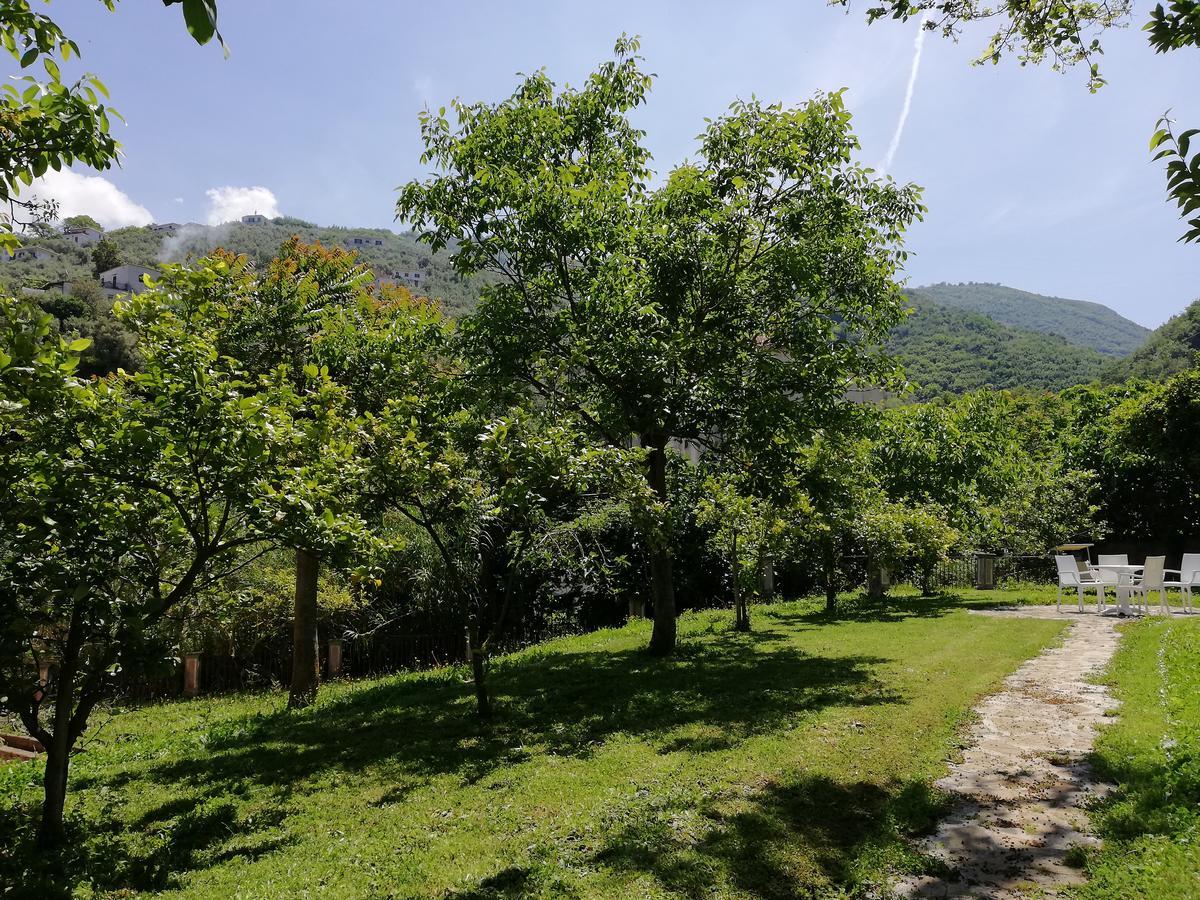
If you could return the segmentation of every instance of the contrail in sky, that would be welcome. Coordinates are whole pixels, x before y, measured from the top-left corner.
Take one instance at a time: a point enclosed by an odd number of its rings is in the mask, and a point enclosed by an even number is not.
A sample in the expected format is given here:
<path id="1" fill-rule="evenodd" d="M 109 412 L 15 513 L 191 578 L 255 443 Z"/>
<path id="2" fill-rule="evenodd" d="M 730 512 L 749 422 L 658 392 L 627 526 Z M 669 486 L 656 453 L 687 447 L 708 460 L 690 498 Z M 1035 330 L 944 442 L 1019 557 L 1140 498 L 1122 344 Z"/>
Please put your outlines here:
<path id="1" fill-rule="evenodd" d="M 925 40 L 926 30 L 925 26 L 929 13 L 925 13 L 920 20 L 914 44 L 914 53 L 905 96 L 900 116 L 882 166 L 882 170 L 885 174 L 891 167 L 902 137 L 911 108 Z"/>

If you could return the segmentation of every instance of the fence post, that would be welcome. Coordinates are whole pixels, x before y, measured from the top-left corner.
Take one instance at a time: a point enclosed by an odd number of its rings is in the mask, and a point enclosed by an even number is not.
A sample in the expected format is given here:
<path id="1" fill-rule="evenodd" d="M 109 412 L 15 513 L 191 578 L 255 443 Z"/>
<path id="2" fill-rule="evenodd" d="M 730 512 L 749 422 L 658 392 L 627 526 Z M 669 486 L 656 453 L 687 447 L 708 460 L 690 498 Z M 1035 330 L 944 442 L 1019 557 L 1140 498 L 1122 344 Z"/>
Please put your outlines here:
<path id="1" fill-rule="evenodd" d="M 183 696 L 188 697 L 196 697 L 200 692 L 200 679 L 201 653 L 197 652 L 183 654 Z"/>
<path id="2" fill-rule="evenodd" d="M 761 599 L 765 601 L 773 599 L 775 594 L 774 560 L 770 552 L 763 552 L 759 561 L 759 572 Z"/>
<path id="3" fill-rule="evenodd" d="M 335 638 L 328 641 L 327 667 L 327 677 L 333 678 L 339 675 L 342 669 L 343 657 L 343 640 Z"/>
<path id="4" fill-rule="evenodd" d="M 996 588 L 995 571 L 996 555 L 987 553 L 976 553 L 975 558 L 975 588 L 981 590 L 992 590 Z"/>
<path id="5" fill-rule="evenodd" d="M 39 686 L 45 688 L 48 684 L 50 679 L 51 669 L 57 663 L 53 658 L 43 657 L 38 661 L 38 672 Z"/>

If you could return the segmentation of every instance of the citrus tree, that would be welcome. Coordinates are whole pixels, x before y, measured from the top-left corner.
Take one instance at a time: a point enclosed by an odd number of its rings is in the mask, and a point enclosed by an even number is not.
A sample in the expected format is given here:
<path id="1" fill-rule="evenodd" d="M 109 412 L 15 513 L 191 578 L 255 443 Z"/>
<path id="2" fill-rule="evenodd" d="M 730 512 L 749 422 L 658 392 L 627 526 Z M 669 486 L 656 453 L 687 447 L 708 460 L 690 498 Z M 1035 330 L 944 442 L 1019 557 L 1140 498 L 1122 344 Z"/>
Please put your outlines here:
<path id="1" fill-rule="evenodd" d="M 334 513 L 353 445 L 342 418 L 342 393 L 325 377 L 313 372 L 300 389 L 282 370 L 257 376 L 217 350 L 216 337 L 227 321 L 225 308 L 191 292 L 172 296 L 150 291 L 119 307 L 120 318 L 138 335 L 139 372 L 84 381 L 74 376 L 86 340 L 64 343 L 45 315 L 9 298 L 0 302 L 0 477 L 8 490 L 0 519 L 0 707 L 18 717 L 47 750 L 40 841 L 48 848 L 60 844 L 70 756 L 97 704 L 109 697 L 121 672 L 135 673 L 173 651 L 156 640 L 156 628 L 171 611 L 278 542 L 294 541 L 300 532 L 331 545 L 361 531 L 361 522 Z M 201 282 L 218 274 L 204 268 L 190 276 Z"/>

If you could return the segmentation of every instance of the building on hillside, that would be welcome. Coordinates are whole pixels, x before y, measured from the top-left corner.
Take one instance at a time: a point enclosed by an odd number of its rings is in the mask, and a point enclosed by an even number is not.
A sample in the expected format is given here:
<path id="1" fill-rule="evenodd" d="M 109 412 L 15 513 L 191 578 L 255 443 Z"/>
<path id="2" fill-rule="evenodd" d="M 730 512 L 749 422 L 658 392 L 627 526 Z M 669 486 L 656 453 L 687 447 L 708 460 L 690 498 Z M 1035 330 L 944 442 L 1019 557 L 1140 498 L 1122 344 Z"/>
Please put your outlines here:
<path id="1" fill-rule="evenodd" d="M 6 253 L 0 252 L 0 261 L 11 262 L 26 261 L 47 260 L 55 258 L 58 254 L 48 248 L 39 246 L 24 246 L 16 249 L 11 256 Z"/>
<path id="2" fill-rule="evenodd" d="M 181 227 L 178 223 L 153 223 L 147 226 L 151 232 L 172 235 L 176 233 Z"/>
<path id="3" fill-rule="evenodd" d="M 863 405 L 882 405 L 893 395 L 878 386 L 869 388 L 851 388 L 846 391 L 844 399 L 852 403 Z"/>
<path id="4" fill-rule="evenodd" d="M 347 248 L 354 249 L 370 246 L 383 246 L 384 240 L 380 238 L 366 237 L 353 237 L 345 239 L 344 244 Z"/>
<path id="5" fill-rule="evenodd" d="M 241 216 L 241 224 L 256 225 L 266 224 L 268 220 L 266 216 L 257 213 Z"/>
<path id="6" fill-rule="evenodd" d="M 67 296 L 74 294 L 73 282 L 68 280 L 55 281 L 47 282 L 39 288 L 26 287 L 22 288 L 22 294 L 26 296 L 42 296 L 48 294 L 61 294 Z"/>
<path id="7" fill-rule="evenodd" d="M 396 272 L 394 277 L 399 282 L 413 288 L 420 288 L 426 279 L 425 273 L 418 271 L 412 271 L 410 272 Z"/>
<path id="8" fill-rule="evenodd" d="M 122 265 L 101 273 L 100 278 L 100 286 L 106 297 L 112 297 L 124 294 L 139 294 L 147 289 L 142 276 L 147 276 L 153 279 L 160 277 L 160 272 L 152 268 L 135 265 Z"/>
<path id="9" fill-rule="evenodd" d="M 88 247 L 96 244 L 103 239 L 103 232 L 88 226 L 66 226 L 62 232 L 62 237 L 79 247 Z"/>

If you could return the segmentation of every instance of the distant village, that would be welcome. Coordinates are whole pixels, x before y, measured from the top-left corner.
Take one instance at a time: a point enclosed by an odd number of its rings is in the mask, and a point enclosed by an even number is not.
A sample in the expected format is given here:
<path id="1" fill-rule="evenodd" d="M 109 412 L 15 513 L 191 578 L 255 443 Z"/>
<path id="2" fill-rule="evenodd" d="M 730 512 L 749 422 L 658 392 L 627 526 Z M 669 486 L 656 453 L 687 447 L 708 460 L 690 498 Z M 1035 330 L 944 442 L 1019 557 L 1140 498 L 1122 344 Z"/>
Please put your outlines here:
<path id="1" fill-rule="evenodd" d="M 147 282 L 159 278 L 162 272 L 151 267 L 129 264 L 123 264 L 102 271 L 96 276 L 99 288 L 106 297 L 140 293 L 148 288 Z M 104 239 L 104 233 L 99 229 L 85 225 L 74 224 L 62 226 L 57 235 L 81 249 L 93 247 Z M 52 260 L 58 256 L 58 252 L 48 247 L 34 244 L 17 248 L 11 255 L 0 252 L 0 263 L 7 263 Z M 392 285 L 415 289 L 423 287 L 427 277 L 423 271 L 415 270 L 379 274 L 375 281 L 377 286 Z M 79 278 L 44 282 L 40 287 L 26 287 L 22 289 L 25 294 L 34 296 L 59 293 L 70 296 Z M 148 231 L 168 237 L 176 235 L 186 228 L 202 229 L 208 227 L 193 223 L 186 225 L 172 223 L 152 223 L 145 226 Z M 347 249 L 356 250 L 384 246 L 384 238 L 354 236 L 344 239 L 343 244 Z M 258 212 L 241 216 L 240 224 L 250 226 L 265 225 L 272 220 Z"/>

